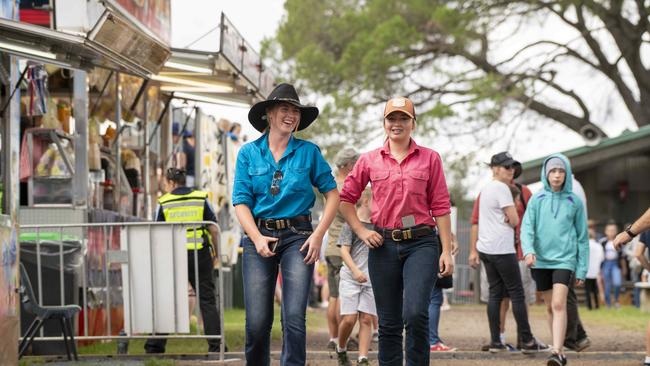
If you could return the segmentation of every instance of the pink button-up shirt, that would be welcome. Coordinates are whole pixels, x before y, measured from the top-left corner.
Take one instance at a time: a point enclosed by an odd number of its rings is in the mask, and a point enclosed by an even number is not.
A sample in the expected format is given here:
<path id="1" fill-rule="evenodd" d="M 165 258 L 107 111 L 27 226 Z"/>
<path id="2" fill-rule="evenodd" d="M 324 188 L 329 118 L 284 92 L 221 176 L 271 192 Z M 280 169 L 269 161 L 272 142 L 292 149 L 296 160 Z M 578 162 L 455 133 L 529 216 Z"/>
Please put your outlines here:
<path id="1" fill-rule="evenodd" d="M 383 228 L 403 228 L 402 218 L 410 215 L 414 216 L 416 225 L 425 224 L 435 227 L 435 222 L 432 217 L 443 216 L 450 213 L 450 199 L 443 171 L 442 162 L 439 154 L 432 150 L 418 145 L 412 139 L 407 155 L 400 164 L 391 156 L 388 141 L 381 148 L 362 154 L 351 172 L 346 179 L 340 195 L 341 201 L 356 204 L 367 184 L 371 181 L 372 196 L 371 221 L 375 226 Z"/>

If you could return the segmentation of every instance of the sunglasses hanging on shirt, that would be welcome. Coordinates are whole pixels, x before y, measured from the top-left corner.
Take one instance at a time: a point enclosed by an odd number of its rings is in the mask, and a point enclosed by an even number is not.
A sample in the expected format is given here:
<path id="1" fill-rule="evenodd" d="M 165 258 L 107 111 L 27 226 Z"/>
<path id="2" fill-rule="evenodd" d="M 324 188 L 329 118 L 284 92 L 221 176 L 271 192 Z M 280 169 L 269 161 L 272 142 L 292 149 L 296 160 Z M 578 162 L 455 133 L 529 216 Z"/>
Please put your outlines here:
<path id="1" fill-rule="evenodd" d="M 282 171 L 278 170 L 276 170 L 273 175 L 273 178 L 270 189 L 270 193 L 274 196 L 280 193 L 280 188 L 279 184 L 282 180 L 283 179 L 283 175 Z"/>

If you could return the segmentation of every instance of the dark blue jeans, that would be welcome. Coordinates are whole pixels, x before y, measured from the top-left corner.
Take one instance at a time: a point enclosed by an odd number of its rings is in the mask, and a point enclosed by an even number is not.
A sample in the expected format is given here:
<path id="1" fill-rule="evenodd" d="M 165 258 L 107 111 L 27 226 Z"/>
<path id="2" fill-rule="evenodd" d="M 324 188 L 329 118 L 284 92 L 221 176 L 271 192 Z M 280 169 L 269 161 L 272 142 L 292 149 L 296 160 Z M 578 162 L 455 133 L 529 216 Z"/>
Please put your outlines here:
<path id="1" fill-rule="evenodd" d="M 283 345 L 281 359 L 281 366 L 306 365 L 306 310 L 314 266 L 304 264 L 304 257 L 308 251 L 300 252 L 299 250 L 313 229 L 308 222 L 297 228 L 299 234 L 290 229 L 272 230 L 261 229 L 262 235 L 280 238 L 275 257 L 263 258 L 258 254 L 252 241 L 246 236 L 243 242 L 243 270 L 244 296 L 246 311 L 246 343 L 245 350 L 247 365 L 254 366 L 266 366 L 270 364 L 270 338 L 274 315 L 273 304 L 276 281 L 279 269 L 282 276 L 282 295 L 281 318 L 283 333 Z"/>
<path id="2" fill-rule="evenodd" d="M 428 317 L 429 300 L 439 267 L 438 252 L 439 242 L 437 237 L 432 234 L 421 238 L 397 242 L 389 239 L 384 239 L 383 245 L 369 251 L 369 273 L 374 293 L 379 321 L 379 364 L 383 366 L 402 366 L 404 357 L 402 349 L 404 326 L 406 330 L 406 355 L 407 365 L 429 366 Z"/>

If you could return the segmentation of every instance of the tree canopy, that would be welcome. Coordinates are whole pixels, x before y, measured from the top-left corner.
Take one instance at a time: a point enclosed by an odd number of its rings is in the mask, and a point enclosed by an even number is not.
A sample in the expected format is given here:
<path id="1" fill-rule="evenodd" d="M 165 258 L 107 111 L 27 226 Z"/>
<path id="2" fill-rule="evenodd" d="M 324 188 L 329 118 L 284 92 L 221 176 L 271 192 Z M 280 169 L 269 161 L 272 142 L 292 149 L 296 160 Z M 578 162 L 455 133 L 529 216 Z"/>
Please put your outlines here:
<path id="1" fill-rule="evenodd" d="M 494 123 L 504 123 L 524 114 L 558 122 L 573 131 L 584 134 L 588 128 L 593 134 L 605 136 L 602 128 L 607 121 L 606 114 L 593 112 L 600 106 L 591 99 L 591 93 L 577 90 L 570 77 L 558 77 L 577 68 L 586 69 L 612 91 L 613 103 L 623 105 L 628 114 L 624 117 L 640 127 L 650 124 L 650 78 L 648 54 L 650 1 L 640 0 L 599 1 L 591 0 L 538 1 L 474 0 L 441 1 L 432 0 L 285 0 L 286 14 L 278 30 L 276 38 L 282 62 L 290 64 L 291 77 L 328 100 L 324 115 L 327 123 L 310 132 L 340 131 L 358 139 L 367 137 L 367 131 L 353 120 L 362 116 L 367 107 L 380 105 L 391 96 L 404 95 L 412 98 L 418 111 L 418 123 L 432 129 L 442 120 L 455 120 L 451 134 L 470 134 Z"/>

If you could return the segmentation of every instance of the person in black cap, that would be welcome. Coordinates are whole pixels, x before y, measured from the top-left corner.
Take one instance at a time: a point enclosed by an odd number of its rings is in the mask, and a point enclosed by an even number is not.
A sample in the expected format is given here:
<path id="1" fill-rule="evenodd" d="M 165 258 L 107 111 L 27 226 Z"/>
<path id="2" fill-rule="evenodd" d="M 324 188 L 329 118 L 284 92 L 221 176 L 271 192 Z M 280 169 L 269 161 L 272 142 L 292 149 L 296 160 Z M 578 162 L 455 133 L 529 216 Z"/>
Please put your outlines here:
<path id="1" fill-rule="evenodd" d="M 253 127 L 264 134 L 260 138 L 243 146 L 239 152 L 237 159 L 232 200 L 238 218 L 247 235 L 243 240 L 243 264 L 244 296 L 246 312 L 246 341 L 245 352 L 247 365 L 264 366 L 270 364 L 270 338 L 273 321 L 273 300 L 277 274 L 281 271 L 283 288 L 281 309 L 282 315 L 283 343 L 281 365 L 304 365 L 306 361 L 306 311 L 314 264 L 319 257 L 323 237 L 336 214 L 339 201 L 337 186 L 330 167 L 315 144 L 294 137 L 293 133 L 309 126 L 318 116 L 318 108 L 301 104 L 295 89 L 291 84 L 280 84 L 271 93 L 267 99 L 256 104 L 249 111 L 248 118 Z M 314 186 L 325 196 L 325 205 L 322 218 L 316 229 L 312 228 L 310 210 L 315 203 Z"/>
<path id="2" fill-rule="evenodd" d="M 515 247 L 525 296 L 526 304 L 534 304 L 536 301 L 536 285 L 532 278 L 531 271 L 523 260 L 523 255 L 519 238 L 520 226 L 529 200 L 532 194 L 529 188 L 525 185 L 514 182 L 522 173 L 522 167 L 519 161 L 514 160 L 512 163 L 514 171 L 513 175 L 513 179 L 509 184 L 513 186 L 509 187 L 520 192 L 514 200 L 515 207 L 520 221 L 515 228 Z M 478 267 L 480 262 L 478 253 L 475 249 L 478 238 L 479 204 L 480 195 L 474 203 L 471 221 L 472 224 L 470 236 L 470 243 L 474 249 L 470 253 L 469 263 L 475 268 Z M 513 351 L 518 350 L 521 346 L 518 341 L 516 347 L 506 342 L 505 327 L 506 316 L 510 305 L 510 298 L 506 291 L 500 307 L 500 337 L 501 341 L 509 350 Z M 488 284 L 485 272 L 485 267 L 481 267 L 481 283 L 480 285 L 482 301 L 487 302 Z M 507 152 L 504 152 L 494 155 L 492 163 L 499 165 L 501 160 L 508 161 Z M 489 351 L 489 344 L 482 347 L 482 351 Z"/>
<path id="3" fill-rule="evenodd" d="M 489 164 L 493 173 L 493 180 L 482 189 L 478 201 L 478 241 L 471 240 L 470 265 L 477 266 L 479 258 L 483 262 L 489 283 L 488 318 L 490 326 L 491 342 L 488 348 L 491 352 L 499 352 L 508 350 L 501 337 L 501 325 L 500 308 L 505 294 L 509 295 L 512 302 L 513 314 L 517 323 L 519 341 L 521 350 L 525 353 L 529 353 L 548 350 L 547 346 L 540 343 L 533 337 L 528 320 L 528 315 L 519 267 L 517 261 L 515 239 L 515 229 L 518 225 L 520 220 L 512 195 L 508 186 L 513 181 L 516 169 L 520 165 L 507 151 L 493 155 Z"/>

